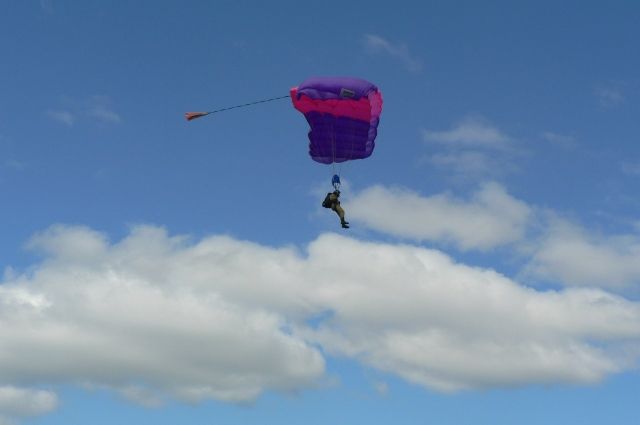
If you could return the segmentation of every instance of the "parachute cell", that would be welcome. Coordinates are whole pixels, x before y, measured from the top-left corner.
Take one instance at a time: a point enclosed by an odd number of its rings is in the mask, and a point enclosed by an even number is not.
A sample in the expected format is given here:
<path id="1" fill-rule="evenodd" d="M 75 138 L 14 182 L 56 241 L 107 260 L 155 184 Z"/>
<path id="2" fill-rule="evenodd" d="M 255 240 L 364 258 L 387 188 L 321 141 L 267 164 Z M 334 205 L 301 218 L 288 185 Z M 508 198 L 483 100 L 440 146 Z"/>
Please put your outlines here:
<path id="1" fill-rule="evenodd" d="M 365 80 L 353 78 L 337 78 L 315 77 L 307 80 L 289 91 L 294 107 L 303 113 L 310 126 L 309 137 L 309 154 L 313 160 L 324 164 L 339 163 L 350 160 L 368 158 L 374 150 L 378 124 L 383 102 L 381 93 L 375 85 Z"/>

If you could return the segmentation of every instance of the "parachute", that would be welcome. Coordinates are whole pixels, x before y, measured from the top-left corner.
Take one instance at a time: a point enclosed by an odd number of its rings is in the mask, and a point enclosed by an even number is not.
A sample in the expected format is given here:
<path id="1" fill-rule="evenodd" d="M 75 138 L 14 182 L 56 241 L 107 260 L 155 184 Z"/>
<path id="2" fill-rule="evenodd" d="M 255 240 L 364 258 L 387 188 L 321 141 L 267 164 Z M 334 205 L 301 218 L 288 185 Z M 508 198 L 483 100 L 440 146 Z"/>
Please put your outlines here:
<path id="1" fill-rule="evenodd" d="M 334 170 L 332 185 L 337 190 L 340 185 L 340 174 L 334 165 L 352 160 L 368 158 L 374 149 L 383 101 L 381 93 L 375 85 L 363 79 L 344 77 L 313 77 L 290 89 L 289 95 L 260 100 L 205 112 L 187 112 L 184 117 L 189 121 L 212 114 L 237 108 L 241 108 L 291 97 L 294 108 L 303 113 L 310 127 L 309 136 L 309 155 L 314 161 L 324 164 L 333 164 Z"/>
<path id="2" fill-rule="evenodd" d="M 309 155 L 314 161 L 324 164 L 331 164 L 369 157 L 373 153 L 383 101 L 381 93 L 375 85 L 362 79 L 342 77 L 314 77 L 306 80 L 298 86 L 291 89 L 290 94 L 294 108 L 303 113 L 310 127 L 309 136 Z"/>

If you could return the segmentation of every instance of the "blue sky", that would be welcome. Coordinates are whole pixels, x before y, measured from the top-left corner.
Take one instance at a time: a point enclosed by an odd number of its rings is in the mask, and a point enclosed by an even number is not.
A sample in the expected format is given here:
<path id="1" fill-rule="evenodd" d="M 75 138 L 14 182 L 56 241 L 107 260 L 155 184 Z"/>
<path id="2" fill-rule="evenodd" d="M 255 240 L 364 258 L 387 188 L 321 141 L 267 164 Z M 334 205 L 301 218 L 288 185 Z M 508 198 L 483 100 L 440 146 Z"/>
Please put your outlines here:
<path id="1" fill-rule="evenodd" d="M 139 423 L 239 423 L 502 424 L 631 423 L 637 415 L 640 347 L 640 152 L 638 136 L 640 5 L 635 2 L 469 1 L 346 2 L 158 1 L 121 2 L 42 0 L 0 3 L 0 407 L 0 424 Z M 309 76 L 358 76 L 379 85 L 385 101 L 373 156 L 342 165 L 343 203 L 352 228 L 343 232 L 335 215 L 319 206 L 334 171 L 308 159 L 307 123 L 286 99 L 185 122 L 184 112 L 213 109 L 284 95 Z"/>

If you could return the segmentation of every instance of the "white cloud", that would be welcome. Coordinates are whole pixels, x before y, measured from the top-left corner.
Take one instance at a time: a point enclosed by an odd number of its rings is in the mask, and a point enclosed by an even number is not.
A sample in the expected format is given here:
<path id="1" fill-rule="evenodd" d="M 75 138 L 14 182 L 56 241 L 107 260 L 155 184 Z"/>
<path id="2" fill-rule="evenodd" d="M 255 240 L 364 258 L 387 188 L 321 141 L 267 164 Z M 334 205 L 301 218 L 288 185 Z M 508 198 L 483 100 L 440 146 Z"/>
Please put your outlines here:
<path id="1" fill-rule="evenodd" d="M 377 35 L 367 34 L 365 37 L 365 44 L 368 49 L 374 52 L 382 52 L 401 61 L 410 72 L 418 72 L 422 70 L 422 63 L 410 53 L 408 47 L 404 44 L 395 44 Z"/>
<path id="2" fill-rule="evenodd" d="M 236 278 L 233 269 L 236 263 L 252 262 L 252 246 L 224 238 L 213 238 L 191 248 L 183 247 L 181 238 L 168 238 L 161 229 L 137 228 L 130 237 L 116 245 L 110 245 L 102 235 L 88 229 L 57 227 L 35 238 L 31 246 L 42 249 L 48 259 L 29 276 L 16 277 L 0 286 L 0 339 L 4 342 L 0 360 L 0 376 L 9 384 L 84 382 L 112 388 L 131 398 L 152 400 L 152 393 L 132 392 L 132 384 L 142 384 L 153 389 L 157 397 L 166 396 L 193 401 L 206 398 L 234 401 L 251 400 L 267 389 L 290 391 L 311 386 L 324 372 L 324 360 L 318 351 L 286 331 L 287 321 L 278 310 L 234 298 L 236 291 L 249 298 L 266 293 L 278 301 L 287 298 L 275 288 L 259 288 L 266 283 L 257 275 L 252 277 L 243 272 Z M 278 259 L 285 261 L 288 254 L 283 253 Z"/>
<path id="3" fill-rule="evenodd" d="M 34 416 L 45 414 L 51 412 L 56 408 L 58 403 L 57 396 L 53 393 L 49 391 L 27 389 L 10 386 L 0 386 L 0 424 L 3 416 L 8 423 L 6 418 Z"/>
<path id="4" fill-rule="evenodd" d="M 87 227 L 80 226 L 72 227 L 68 227 L 60 225 L 54 225 L 45 231 L 33 236 L 27 244 L 27 248 L 37 250 L 46 254 L 55 255 L 58 260 L 68 258 L 72 260 L 76 263 L 83 259 L 87 262 L 93 262 L 105 255 L 107 247 L 107 241 L 106 236 Z"/>
<path id="5" fill-rule="evenodd" d="M 620 289 L 640 282 L 640 238 L 634 235 L 607 236 L 594 234 L 577 225 L 561 219 L 552 219 L 540 242 L 536 246 L 533 256 L 524 271 L 525 274 L 546 280 L 558 282 L 564 285 L 587 286 L 593 286 L 614 289 Z"/>
<path id="6" fill-rule="evenodd" d="M 512 138 L 480 116 L 473 115 L 465 118 L 458 122 L 450 130 L 423 130 L 422 135 L 424 140 L 433 151 L 426 159 L 429 164 L 437 166 L 446 171 L 447 175 L 468 180 L 495 178 L 505 173 L 514 171 L 516 167 L 513 161 L 514 156 L 517 152 Z"/>
<path id="7" fill-rule="evenodd" d="M 425 196 L 407 189 L 374 186 L 356 194 L 345 206 L 348 218 L 373 230 L 397 237 L 452 246 L 460 250 L 474 250 L 485 251 L 510 244 L 518 254 L 512 257 L 513 261 L 524 262 L 521 274 L 523 278 L 554 283 L 560 286 L 576 286 L 604 288 L 618 292 L 640 285 L 640 237 L 634 233 L 614 235 L 600 234 L 578 224 L 559 218 L 557 214 L 526 203 L 508 194 L 504 187 L 496 183 L 484 183 L 472 196 L 466 199 L 443 193 Z"/>
<path id="8" fill-rule="evenodd" d="M 492 125 L 482 118 L 477 116 L 470 116 L 457 123 L 454 127 L 449 130 L 441 131 L 423 130 L 423 136 L 426 141 L 439 143 L 447 146 L 450 148 L 477 148 L 502 149 L 506 148 L 508 143 L 511 139 L 496 127 Z"/>
<path id="9" fill-rule="evenodd" d="M 183 237 L 170 237 L 161 228 L 135 227 L 127 238 L 114 244 L 90 229 L 58 226 L 36 237 L 30 246 L 44 250 L 45 261 L 30 268 L 27 274 L 8 273 L 0 288 L 0 385 L 22 387 L 43 384 L 81 383 L 109 388 L 148 406 L 167 396 L 190 401 L 209 399 L 232 401 L 251 400 L 266 390 L 295 391 L 317 385 L 325 372 L 322 352 L 348 357 L 429 388 L 445 391 L 542 383 L 591 383 L 631 366 L 640 340 L 640 305 L 596 290 L 576 289 L 559 292 L 536 292 L 493 271 L 461 265 L 439 251 L 404 245 L 368 243 L 327 233 L 310 243 L 305 254 L 293 248 L 275 248 L 215 235 L 194 243 Z M 306 321 L 323 316 L 312 325 Z"/>
<path id="10" fill-rule="evenodd" d="M 324 236 L 310 247 L 310 261 L 321 258 L 327 272 L 332 271 L 336 278 L 316 287 L 314 296 L 335 313 L 314 330 L 306 330 L 307 337 L 318 341 L 326 352 L 358 359 L 367 365 L 399 375 L 408 380 L 427 387 L 445 391 L 538 383 L 589 383 L 629 366 L 629 359 L 618 355 L 615 345 L 633 341 L 637 349 L 640 333 L 640 307 L 636 304 L 600 291 L 577 290 L 544 293 L 525 288 L 490 270 L 467 267 L 436 251 L 412 247 L 365 243 L 334 236 Z"/>
<path id="11" fill-rule="evenodd" d="M 387 233 L 419 241 L 426 240 L 453 245 L 463 250 L 472 249 L 486 250 L 517 241 L 523 237 L 532 212 L 526 204 L 510 196 L 503 187 L 495 183 L 486 183 L 468 200 L 459 199 L 447 194 L 441 194 L 425 197 L 405 189 L 390 189 L 380 186 L 374 186 L 356 195 L 352 202 L 346 206 L 350 216 L 369 227 Z"/>

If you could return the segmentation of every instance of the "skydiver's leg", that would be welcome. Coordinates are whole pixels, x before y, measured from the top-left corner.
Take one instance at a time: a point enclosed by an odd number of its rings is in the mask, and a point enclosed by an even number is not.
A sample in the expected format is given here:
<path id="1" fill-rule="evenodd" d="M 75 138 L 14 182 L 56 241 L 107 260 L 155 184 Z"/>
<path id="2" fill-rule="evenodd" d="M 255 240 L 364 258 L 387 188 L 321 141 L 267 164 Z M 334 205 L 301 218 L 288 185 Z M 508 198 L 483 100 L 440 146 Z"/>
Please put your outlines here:
<path id="1" fill-rule="evenodd" d="M 331 207 L 331 208 L 340 218 L 342 222 L 342 220 L 344 216 L 344 211 L 338 204 L 334 203 L 333 203 Z"/>
<path id="2" fill-rule="evenodd" d="M 340 219 L 342 227 L 348 227 L 348 222 L 346 222 L 345 217 L 345 213 L 342 207 L 338 204 L 334 204 L 335 206 L 335 208 L 331 208 L 336 212 Z"/>

